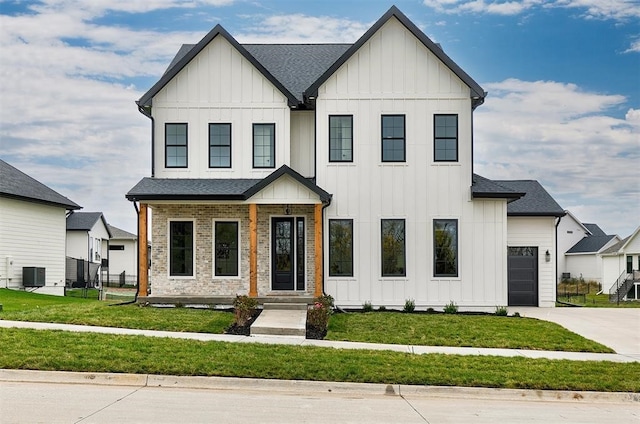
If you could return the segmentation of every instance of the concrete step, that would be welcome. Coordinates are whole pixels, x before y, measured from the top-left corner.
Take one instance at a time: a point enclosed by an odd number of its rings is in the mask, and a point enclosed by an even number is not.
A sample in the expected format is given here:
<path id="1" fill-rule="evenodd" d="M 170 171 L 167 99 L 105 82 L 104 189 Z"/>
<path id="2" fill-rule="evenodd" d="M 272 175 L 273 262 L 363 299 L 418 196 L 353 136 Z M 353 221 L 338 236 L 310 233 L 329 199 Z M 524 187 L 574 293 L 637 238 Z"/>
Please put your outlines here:
<path id="1" fill-rule="evenodd" d="M 307 303 L 263 303 L 263 310 L 302 310 L 307 311 Z"/>
<path id="2" fill-rule="evenodd" d="M 256 320 L 251 326 L 250 332 L 251 336 L 286 336 L 305 337 L 306 333 L 306 306 L 304 310 L 296 309 L 269 309 L 265 308 Z"/>

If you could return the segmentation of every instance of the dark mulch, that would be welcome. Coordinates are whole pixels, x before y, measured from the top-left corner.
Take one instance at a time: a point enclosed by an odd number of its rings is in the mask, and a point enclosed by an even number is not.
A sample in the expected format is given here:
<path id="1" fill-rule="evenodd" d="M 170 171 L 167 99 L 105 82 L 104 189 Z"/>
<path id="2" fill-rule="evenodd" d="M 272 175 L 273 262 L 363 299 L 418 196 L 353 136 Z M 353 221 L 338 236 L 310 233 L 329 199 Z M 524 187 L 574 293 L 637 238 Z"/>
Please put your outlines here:
<path id="1" fill-rule="evenodd" d="M 239 335 L 250 336 L 250 328 L 251 324 L 255 321 L 262 311 L 262 309 L 256 309 L 252 315 L 251 319 L 247 323 L 245 326 L 238 326 L 235 322 L 225 329 L 225 334 Z"/>
<path id="2" fill-rule="evenodd" d="M 309 339 L 323 340 L 327 333 L 327 329 L 326 328 L 322 328 L 307 324 L 306 327 L 306 338 Z"/>

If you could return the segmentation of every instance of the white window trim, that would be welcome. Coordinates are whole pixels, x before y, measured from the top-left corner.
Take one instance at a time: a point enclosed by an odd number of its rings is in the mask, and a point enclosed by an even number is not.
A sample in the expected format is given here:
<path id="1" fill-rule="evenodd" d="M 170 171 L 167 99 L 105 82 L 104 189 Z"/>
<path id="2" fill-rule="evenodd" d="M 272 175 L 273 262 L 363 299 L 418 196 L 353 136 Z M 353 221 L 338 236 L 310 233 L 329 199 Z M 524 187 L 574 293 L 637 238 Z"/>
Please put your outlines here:
<path id="1" fill-rule="evenodd" d="M 242 254 L 242 243 L 241 245 L 242 237 L 241 220 L 233 218 L 229 219 L 217 218 L 212 219 L 212 280 L 220 281 L 223 280 L 242 280 L 242 271 L 241 266 L 242 262 L 241 258 Z M 215 273 L 215 234 L 216 222 L 236 222 L 238 225 L 238 270 L 238 276 L 217 276 Z"/>
<path id="2" fill-rule="evenodd" d="M 351 216 L 341 217 L 336 216 L 326 217 L 326 222 L 324 227 L 326 230 L 323 235 L 324 248 L 326 251 L 326 257 L 324 273 L 326 280 L 345 281 L 358 281 L 358 267 L 359 263 L 357 259 L 359 256 L 357 250 L 357 219 Z M 329 224 L 330 220 L 352 220 L 352 252 L 353 256 L 352 258 L 353 276 L 330 276 L 329 269 Z"/>
<path id="3" fill-rule="evenodd" d="M 435 215 L 437 216 L 432 216 L 430 224 L 431 225 L 430 232 L 431 246 L 430 250 L 431 254 L 431 265 L 430 263 L 431 272 L 430 281 L 462 281 L 461 246 L 460 242 L 461 222 L 461 217 L 458 215 Z M 434 233 L 434 220 L 456 220 L 457 222 L 456 240 L 457 244 L 457 276 L 435 276 L 434 250 L 435 246 Z"/>
<path id="4" fill-rule="evenodd" d="M 396 281 L 410 281 L 409 266 L 408 238 L 410 233 L 408 230 L 408 224 L 409 220 L 405 214 L 401 216 L 385 216 L 379 217 L 377 224 L 378 228 L 378 254 L 377 252 L 378 260 L 378 276 L 377 280 L 381 282 Z M 395 275 L 383 276 L 381 272 L 382 270 L 382 263 L 381 226 L 383 220 L 404 220 L 404 225 L 405 237 L 404 244 L 405 266 L 405 275 Z"/>
<path id="5" fill-rule="evenodd" d="M 197 243 L 196 218 L 168 218 L 167 223 L 166 239 L 167 247 L 167 263 L 166 261 L 167 268 L 166 272 L 167 274 L 167 278 L 171 280 L 192 280 L 196 279 L 197 270 L 196 269 Z M 170 222 L 187 222 L 189 221 L 193 223 L 193 264 L 192 262 L 193 275 L 189 276 L 174 276 L 170 274 L 170 258 L 171 254 L 170 249 L 171 248 L 170 241 Z"/>

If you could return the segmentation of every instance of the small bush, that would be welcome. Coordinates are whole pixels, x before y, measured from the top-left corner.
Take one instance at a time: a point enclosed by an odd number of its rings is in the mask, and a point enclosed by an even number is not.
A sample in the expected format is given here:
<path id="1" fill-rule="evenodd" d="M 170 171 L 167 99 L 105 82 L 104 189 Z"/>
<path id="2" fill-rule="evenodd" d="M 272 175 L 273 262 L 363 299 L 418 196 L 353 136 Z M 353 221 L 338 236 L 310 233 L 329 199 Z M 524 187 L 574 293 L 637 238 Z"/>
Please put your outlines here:
<path id="1" fill-rule="evenodd" d="M 444 313 L 449 314 L 457 314 L 458 310 L 458 307 L 456 303 L 452 301 L 444 307 Z"/>
<path id="2" fill-rule="evenodd" d="M 333 305 L 334 307 L 333 298 L 329 295 L 325 295 L 314 298 L 314 304 L 309 307 L 307 311 L 307 325 L 318 331 L 325 332 L 328 326 L 328 322 L 330 317 L 333 312 Z"/>
<path id="3" fill-rule="evenodd" d="M 495 316 L 507 316 L 508 314 L 508 308 L 505 306 L 496 306 Z"/>
<path id="4" fill-rule="evenodd" d="M 513 316 L 518 318 L 522 317 L 521 316 L 519 312 L 515 312 Z"/>
<path id="5" fill-rule="evenodd" d="M 412 299 L 407 299 L 405 302 L 404 309 L 403 307 L 403 312 L 407 313 L 411 313 L 414 312 L 415 308 L 415 301 Z"/>
<path id="6" fill-rule="evenodd" d="M 373 311 L 373 307 L 370 301 L 365 301 L 362 307 L 363 312 L 371 312 Z"/>
<path id="7" fill-rule="evenodd" d="M 256 308 L 258 304 L 257 300 L 246 295 L 237 295 L 233 303 L 235 320 L 234 324 L 238 326 L 242 327 L 246 326 L 256 312 Z"/>
<path id="8" fill-rule="evenodd" d="M 435 312 L 434 308 L 430 307 L 429 308 L 428 307 L 426 311 L 429 315 L 430 314 L 436 313 Z"/>
<path id="9" fill-rule="evenodd" d="M 386 307 L 384 305 L 380 305 L 382 306 L 379 306 L 378 310 L 379 312 L 383 312 L 386 311 Z"/>

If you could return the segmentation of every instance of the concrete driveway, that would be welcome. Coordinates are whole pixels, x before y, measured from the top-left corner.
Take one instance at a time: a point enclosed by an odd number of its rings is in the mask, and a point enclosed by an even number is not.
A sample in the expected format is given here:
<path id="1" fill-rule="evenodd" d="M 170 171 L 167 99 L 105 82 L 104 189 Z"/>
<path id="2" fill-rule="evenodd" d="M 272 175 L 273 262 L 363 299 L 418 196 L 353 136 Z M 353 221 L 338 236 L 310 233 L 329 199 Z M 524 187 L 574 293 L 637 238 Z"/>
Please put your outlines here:
<path id="1" fill-rule="evenodd" d="M 547 308 L 525 307 L 509 307 L 509 314 L 519 312 L 522 316 L 544 320 L 556 323 L 579 335 L 607 346 L 615 350 L 619 354 L 636 356 L 640 357 L 640 308 L 577 308 L 565 307 Z"/>

